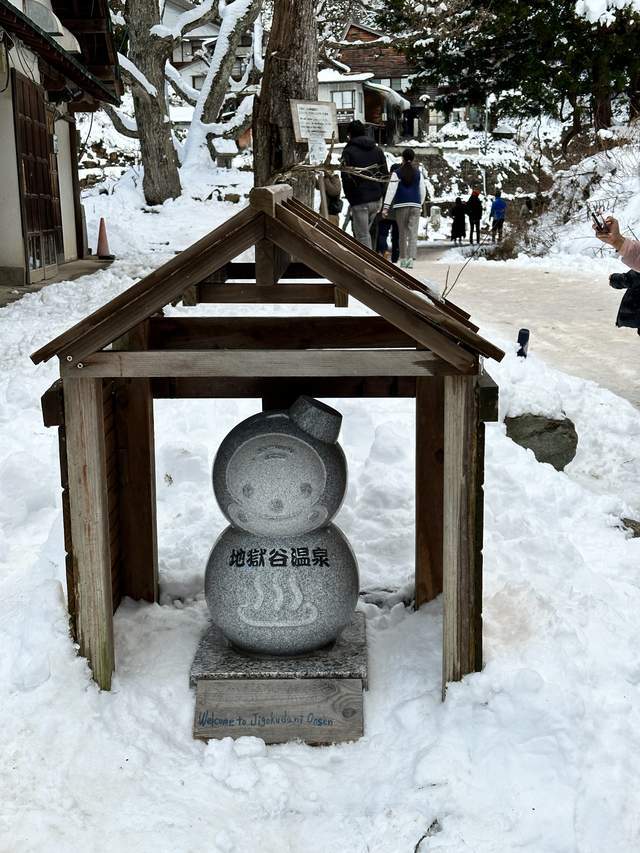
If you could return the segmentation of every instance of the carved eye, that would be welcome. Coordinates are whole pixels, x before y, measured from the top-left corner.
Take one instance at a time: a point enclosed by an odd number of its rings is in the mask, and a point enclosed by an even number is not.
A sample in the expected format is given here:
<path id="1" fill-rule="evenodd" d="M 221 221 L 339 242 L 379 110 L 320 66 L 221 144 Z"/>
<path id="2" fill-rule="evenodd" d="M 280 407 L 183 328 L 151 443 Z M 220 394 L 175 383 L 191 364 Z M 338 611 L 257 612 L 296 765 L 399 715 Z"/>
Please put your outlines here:
<path id="1" fill-rule="evenodd" d="M 303 482 L 300 487 L 301 494 L 305 497 L 310 497 L 312 493 L 312 488 L 311 484 L 307 482 Z"/>
<path id="2" fill-rule="evenodd" d="M 254 492 L 254 487 L 250 484 L 248 483 L 243 486 L 242 491 L 243 495 L 247 498 L 251 498 L 253 496 Z"/>

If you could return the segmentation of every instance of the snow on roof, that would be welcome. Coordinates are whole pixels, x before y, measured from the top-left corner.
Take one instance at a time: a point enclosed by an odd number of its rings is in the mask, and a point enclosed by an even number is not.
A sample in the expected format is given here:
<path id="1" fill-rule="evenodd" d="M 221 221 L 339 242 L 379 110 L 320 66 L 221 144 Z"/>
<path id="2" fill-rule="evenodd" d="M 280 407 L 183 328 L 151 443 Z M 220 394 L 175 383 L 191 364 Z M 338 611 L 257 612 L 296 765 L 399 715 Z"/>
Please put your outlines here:
<path id="1" fill-rule="evenodd" d="M 389 87 L 381 84 L 369 82 L 365 82 L 364 85 L 365 88 L 381 92 L 384 96 L 388 103 L 398 106 L 400 110 L 405 111 L 411 107 L 410 102 L 397 92 Z"/>
<path id="2" fill-rule="evenodd" d="M 238 148 L 234 139 L 217 138 L 212 141 L 216 154 L 238 154 Z"/>
<path id="3" fill-rule="evenodd" d="M 375 75 L 371 72 L 355 73 L 342 73 L 336 69 L 330 68 L 319 70 L 318 75 L 318 82 L 322 83 L 337 82 L 359 82 L 372 79 Z"/>
<path id="4" fill-rule="evenodd" d="M 193 107 L 189 105 L 179 106 L 170 105 L 169 111 L 171 122 L 179 124 L 190 124 L 193 117 Z"/>

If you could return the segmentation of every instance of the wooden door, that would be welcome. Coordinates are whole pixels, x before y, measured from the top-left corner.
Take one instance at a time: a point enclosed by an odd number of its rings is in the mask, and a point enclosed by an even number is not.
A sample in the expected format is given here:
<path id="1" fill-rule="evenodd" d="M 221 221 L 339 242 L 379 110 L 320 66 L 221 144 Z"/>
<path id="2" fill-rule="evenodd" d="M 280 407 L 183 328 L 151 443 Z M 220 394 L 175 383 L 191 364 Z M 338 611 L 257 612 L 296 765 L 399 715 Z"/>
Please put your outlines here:
<path id="1" fill-rule="evenodd" d="M 59 258 L 63 257 L 62 225 L 56 157 L 54 149 L 53 114 L 48 111 L 43 88 L 14 71 L 13 76 L 13 96 L 17 157 L 28 282 L 32 283 L 55 275 Z"/>

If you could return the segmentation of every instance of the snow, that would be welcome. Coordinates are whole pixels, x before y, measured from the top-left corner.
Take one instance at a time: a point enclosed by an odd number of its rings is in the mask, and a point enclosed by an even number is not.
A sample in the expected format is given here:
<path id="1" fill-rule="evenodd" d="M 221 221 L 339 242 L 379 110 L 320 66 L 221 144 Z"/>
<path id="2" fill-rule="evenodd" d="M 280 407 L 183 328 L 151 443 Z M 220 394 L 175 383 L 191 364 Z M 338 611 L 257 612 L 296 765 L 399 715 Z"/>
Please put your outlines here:
<path id="1" fill-rule="evenodd" d="M 318 71 L 318 83 L 341 82 L 359 82 L 372 79 L 375 75 L 371 72 L 359 73 L 343 73 L 334 68 L 325 68 Z"/>
<path id="2" fill-rule="evenodd" d="M 382 93 L 387 101 L 397 107 L 402 111 L 406 111 L 411 107 L 410 102 L 393 89 L 384 85 L 370 82 L 367 82 L 363 85 L 368 89 L 374 90 Z"/>
<path id="3" fill-rule="evenodd" d="M 414 613 L 403 604 L 413 569 L 413 405 L 411 400 L 330 401 L 344 413 L 342 441 L 350 466 L 350 489 L 338 519 L 359 557 L 363 588 L 401 587 L 380 607 L 362 602 L 368 628 L 371 688 L 365 697 L 365 737 L 353 744 L 318 749 L 295 743 L 267 748 L 258 738 L 197 743 L 191 736 L 195 696 L 188 686 L 188 668 L 207 619 L 201 588 L 207 553 L 223 523 L 210 486 L 210 462 L 225 432 L 260 406 L 258 401 L 158 401 L 155 407 L 161 605 L 124 602 L 115 616 L 117 670 L 111 693 L 99 693 L 69 637 L 64 599 L 64 559 L 56 431 L 42 427 L 39 397 L 56 376 L 56 364 L 32 365 L 29 354 L 240 208 L 209 199 L 209 183 L 159 208 L 146 208 L 138 175 L 134 172 L 85 199 L 90 239 L 94 242 L 99 216 L 107 216 L 110 244 L 118 259 L 111 267 L 77 281 L 54 284 L 0 311 L 0 673 L 2 748 L 0 849 L 18 853 L 67 853 L 75 850 L 153 853 L 192 851 L 291 853 L 438 851 L 481 853 L 598 853 L 610 850 L 631 853 L 639 848 L 640 667 L 637 662 L 640 540 L 629 539 L 619 526 L 619 517 L 640 512 L 637 490 L 640 412 L 597 385 L 557 372 L 535 358 L 517 359 L 510 343 L 504 363 L 487 365 L 501 387 L 501 416 L 527 410 L 574 418 L 580 439 L 576 459 L 560 474 L 508 440 L 502 423 L 487 426 L 484 607 L 485 669 L 448 689 L 447 702 L 440 702 L 442 616 L 440 599 Z M 324 307 L 263 306 L 262 314 L 327 313 Z M 248 193 L 251 174 L 226 170 L 217 177 Z M 167 314 L 212 314 L 213 305 L 167 310 Z M 254 307 L 219 306 L 219 314 L 255 313 Z M 341 313 L 363 312 L 357 303 Z"/>
<path id="4" fill-rule="evenodd" d="M 118 61 L 121 68 L 137 81 L 137 82 L 147 93 L 153 97 L 157 97 L 158 94 L 157 89 L 146 77 L 140 69 L 127 57 L 122 54 L 118 53 Z"/>

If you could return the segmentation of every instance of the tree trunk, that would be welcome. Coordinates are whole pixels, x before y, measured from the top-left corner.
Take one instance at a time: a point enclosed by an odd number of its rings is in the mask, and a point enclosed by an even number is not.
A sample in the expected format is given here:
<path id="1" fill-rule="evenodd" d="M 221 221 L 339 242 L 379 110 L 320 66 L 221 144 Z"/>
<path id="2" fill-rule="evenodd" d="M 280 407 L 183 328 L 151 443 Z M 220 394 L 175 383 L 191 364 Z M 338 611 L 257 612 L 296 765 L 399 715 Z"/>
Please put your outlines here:
<path id="1" fill-rule="evenodd" d="M 144 173 L 143 180 L 143 191 L 148 205 L 162 204 L 166 199 L 179 197 L 181 191 L 177 156 L 173 143 L 165 93 L 164 66 L 171 48 L 171 42 L 150 36 L 149 29 L 160 22 L 159 7 L 157 0 L 128 0 L 126 7 L 126 17 L 129 33 L 129 58 L 158 92 L 156 96 L 146 93 L 142 87 L 133 87 L 133 99 Z"/>
<path id="2" fill-rule="evenodd" d="M 609 58 L 604 50 L 595 51 L 592 67 L 592 90 L 593 112 L 593 123 L 595 131 L 611 127 L 612 122 L 611 89 Z"/>
<path id="3" fill-rule="evenodd" d="M 580 134 L 582 130 L 582 111 L 577 94 L 569 92 L 567 97 L 572 109 L 572 125 L 563 132 L 561 140 L 561 148 L 563 156 L 567 157 L 568 148 L 570 141 Z"/>
<path id="4" fill-rule="evenodd" d="M 307 153 L 307 143 L 295 143 L 289 99 L 306 100 L 317 100 L 317 75 L 318 53 L 315 3 L 310 0 L 276 0 L 260 95 L 253 113 L 254 182 L 257 187 L 269 184 L 276 173 L 304 160 Z M 313 201 L 314 179 L 312 175 L 304 175 L 291 180 L 295 198 L 311 206 Z"/>
<path id="5" fill-rule="evenodd" d="M 628 88 L 629 108 L 629 120 L 632 121 L 640 117 L 640 65 L 633 65 L 629 70 L 629 84 Z"/>

